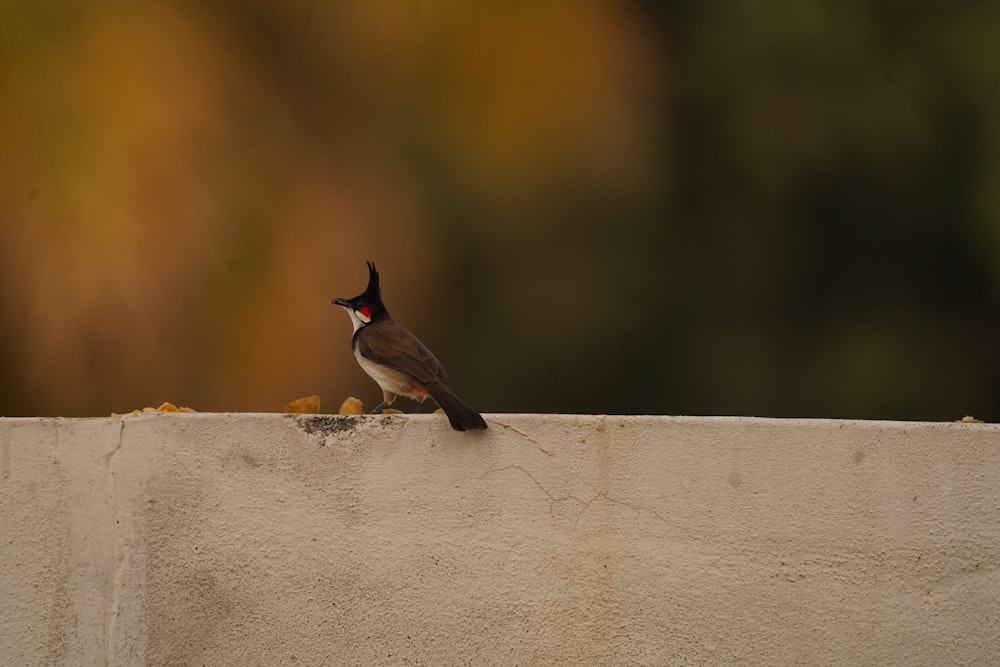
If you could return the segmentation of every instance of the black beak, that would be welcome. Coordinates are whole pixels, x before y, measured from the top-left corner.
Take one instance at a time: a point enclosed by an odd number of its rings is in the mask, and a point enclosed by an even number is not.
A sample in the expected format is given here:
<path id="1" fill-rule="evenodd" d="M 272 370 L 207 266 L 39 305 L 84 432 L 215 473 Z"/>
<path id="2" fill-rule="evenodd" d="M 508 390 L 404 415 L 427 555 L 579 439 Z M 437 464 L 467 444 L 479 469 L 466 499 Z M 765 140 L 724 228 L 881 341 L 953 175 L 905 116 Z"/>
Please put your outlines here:
<path id="1" fill-rule="evenodd" d="M 353 309 L 353 308 L 349 300 L 342 298 L 335 298 L 331 300 L 331 303 L 335 304 L 348 309 Z"/>

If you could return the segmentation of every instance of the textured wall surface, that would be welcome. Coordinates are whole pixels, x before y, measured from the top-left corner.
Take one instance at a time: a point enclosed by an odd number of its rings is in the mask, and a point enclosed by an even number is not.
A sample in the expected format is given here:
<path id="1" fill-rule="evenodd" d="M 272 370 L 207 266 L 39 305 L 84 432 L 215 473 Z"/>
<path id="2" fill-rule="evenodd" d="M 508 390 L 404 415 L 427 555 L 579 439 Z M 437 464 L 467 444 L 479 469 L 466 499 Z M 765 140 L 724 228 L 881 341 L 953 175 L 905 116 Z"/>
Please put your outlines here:
<path id="1" fill-rule="evenodd" d="M 4 664 L 236 664 L 249 665 L 414 664 L 760 664 L 997 664 L 1000 653 L 1000 428 L 994 425 L 708 418 L 492 415 L 487 433 L 454 433 L 440 415 L 350 418 L 244 414 L 153 414 L 97 419 L 0 419 L 0 591 L 0 655 Z"/>

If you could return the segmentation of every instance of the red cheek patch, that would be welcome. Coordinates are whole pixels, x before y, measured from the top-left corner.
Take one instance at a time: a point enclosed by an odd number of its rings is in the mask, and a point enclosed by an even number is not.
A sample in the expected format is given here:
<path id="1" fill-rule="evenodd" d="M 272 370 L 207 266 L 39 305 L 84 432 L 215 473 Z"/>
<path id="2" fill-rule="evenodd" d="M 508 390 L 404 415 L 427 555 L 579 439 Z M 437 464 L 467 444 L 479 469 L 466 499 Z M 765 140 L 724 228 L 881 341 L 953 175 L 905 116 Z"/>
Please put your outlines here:
<path id="1" fill-rule="evenodd" d="M 364 317 L 370 319 L 372 314 L 370 309 L 366 306 L 362 306 L 359 310 L 358 312 Z"/>

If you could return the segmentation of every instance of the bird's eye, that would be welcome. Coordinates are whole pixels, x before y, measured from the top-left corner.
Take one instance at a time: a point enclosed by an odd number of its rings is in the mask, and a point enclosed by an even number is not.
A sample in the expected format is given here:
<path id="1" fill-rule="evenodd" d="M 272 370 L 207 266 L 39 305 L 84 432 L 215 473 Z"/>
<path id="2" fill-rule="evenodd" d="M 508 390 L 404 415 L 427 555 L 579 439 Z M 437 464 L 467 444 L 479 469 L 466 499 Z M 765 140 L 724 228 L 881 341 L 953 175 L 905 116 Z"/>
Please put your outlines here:
<path id="1" fill-rule="evenodd" d="M 365 318 L 370 320 L 372 313 L 369 307 L 363 306 L 358 309 L 358 312 Z"/>

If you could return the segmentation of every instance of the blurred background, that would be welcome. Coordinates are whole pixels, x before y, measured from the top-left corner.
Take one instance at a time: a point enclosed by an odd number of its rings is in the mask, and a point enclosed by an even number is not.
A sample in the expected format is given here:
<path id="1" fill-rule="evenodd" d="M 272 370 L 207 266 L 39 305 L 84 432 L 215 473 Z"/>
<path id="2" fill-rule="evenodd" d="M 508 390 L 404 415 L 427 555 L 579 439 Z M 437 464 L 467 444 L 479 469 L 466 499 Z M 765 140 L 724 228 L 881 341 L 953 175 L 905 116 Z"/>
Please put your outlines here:
<path id="1" fill-rule="evenodd" d="M 104 415 L 169 401 L 204 411 L 279 411 L 291 399 L 317 392 L 330 412 L 350 393 L 374 406 L 381 393 L 353 361 L 349 319 L 329 299 L 359 294 L 367 285 L 366 259 L 377 262 L 388 311 L 437 352 L 459 394 L 482 411 L 754 415 L 951 420 L 967 415 L 1000 421 L 1000 4 L 970 0 L 922 3 L 842 1 L 688 3 L 597 0 L 441 1 L 48 3 L 7 0 L 0 13 L 0 415 Z"/>

